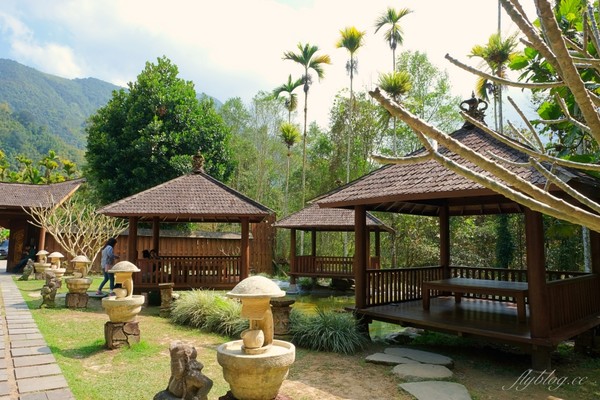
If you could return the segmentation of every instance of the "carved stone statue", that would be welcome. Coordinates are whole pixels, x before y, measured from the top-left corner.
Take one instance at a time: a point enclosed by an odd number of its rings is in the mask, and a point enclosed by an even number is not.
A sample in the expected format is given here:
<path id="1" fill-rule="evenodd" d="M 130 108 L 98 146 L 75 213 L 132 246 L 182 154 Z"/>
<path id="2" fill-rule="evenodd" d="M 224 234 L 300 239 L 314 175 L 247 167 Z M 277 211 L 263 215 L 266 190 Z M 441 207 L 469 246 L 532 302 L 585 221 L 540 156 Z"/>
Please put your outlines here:
<path id="1" fill-rule="evenodd" d="M 45 306 L 49 308 L 55 308 L 55 299 L 56 293 L 58 289 L 58 284 L 56 278 L 51 278 L 53 279 L 48 280 L 46 284 L 41 288 L 41 294 L 43 299 L 42 303 L 39 308 L 41 308 Z"/>
<path id="2" fill-rule="evenodd" d="M 32 259 L 29 259 L 23 270 L 22 276 L 17 280 L 21 281 L 27 281 L 34 270 L 34 263 Z"/>
<path id="3" fill-rule="evenodd" d="M 211 379 L 202 374 L 203 364 L 196 360 L 197 352 L 194 347 L 183 343 L 179 341 L 175 341 L 170 344 L 171 366 L 171 376 L 166 390 L 158 393 L 154 396 L 154 400 L 173 400 L 177 399 L 190 400 L 208 400 L 207 396 L 212 387 L 213 383 Z"/>

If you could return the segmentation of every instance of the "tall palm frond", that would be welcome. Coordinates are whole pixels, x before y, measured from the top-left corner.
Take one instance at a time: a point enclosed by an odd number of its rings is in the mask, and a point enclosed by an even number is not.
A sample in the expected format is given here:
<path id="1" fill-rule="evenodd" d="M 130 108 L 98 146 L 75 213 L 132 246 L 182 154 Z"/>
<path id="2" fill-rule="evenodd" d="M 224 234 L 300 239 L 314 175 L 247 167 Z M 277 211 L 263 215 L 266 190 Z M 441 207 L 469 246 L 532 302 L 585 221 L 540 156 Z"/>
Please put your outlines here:
<path id="1" fill-rule="evenodd" d="M 405 8 L 398 10 L 388 6 L 387 10 L 378 17 L 375 23 L 375 33 L 385 26 L 390 24 L 390 28 L 384 33 L 384 37 L 392 51 L 393 61 L 393 70 L 396 70 L 396 64 L 395 51 L 398 45 L 403 43 L 403 30 L 399 23 L 400 19 L 413 12 L 412 10 Z"/>
<path id="2" fill-rule="evenodd" d="M 291 114 L 297 107 L 298 102 L 297 96 L 293 91 L 298 87 L 302 85 L 304 81 L 301 77 L 293 81 L 291 74 L 289 74 L 287 82 L 278 87 L 273 90 L 273 95 L 276 99 L 283 93 L 287 93 L 287 97 L 285 100 L 285 106 L 288 111 L 288 122 L 292 123 L 291 122 Z"/>

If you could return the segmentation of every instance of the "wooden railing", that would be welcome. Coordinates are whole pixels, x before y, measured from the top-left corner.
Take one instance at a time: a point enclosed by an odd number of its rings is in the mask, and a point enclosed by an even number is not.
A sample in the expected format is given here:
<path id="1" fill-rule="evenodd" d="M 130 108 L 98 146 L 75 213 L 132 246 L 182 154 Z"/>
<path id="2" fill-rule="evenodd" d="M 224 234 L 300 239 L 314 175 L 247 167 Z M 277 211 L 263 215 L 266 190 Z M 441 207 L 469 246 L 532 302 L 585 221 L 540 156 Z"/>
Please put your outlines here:
<path id="1" fill-rule="evenodd" d="M 600 275 L 594 274 L 588 274 L 585 276 L 580 276 L 557 281 L 549 282 L 547 286 L 550 318 L 550 328 L 553 329 L 565 326 L 569 324 L 590 316 L 597 315 L 600 313 Z"/>
<path id="2" fill-rule="evenodd" d="M 442 279 L 442 268 L 438 266 L 425 267 L 376 270 L 370 269 L 366 270 L 367 280 L 367 294 L 366 305 L 370 306 L 422 299 L 422 281 Z M 522 269 L 511 269 L 489 268 L 457 266 L 450 266 L 450 276 L 467 278 L 519 282 L 527 282 L 527 271 Z M 551 283 L 582 277 L 589 276 L 588 273 L 569 271 L 546 271 L 547 281 Z M 464 297 L 476 297 L 499 301 L 513 301 L 514 299 L 505 296 L 464 294 Z"/>
<path id="3" fill-rule="evenodd" d="M 422 281 L 442 279 L 442 269 L 436 265 L 432 267 L 407 268 L 399 269 L 368 269 L 366 272 L 366 287 L 367 293 L 366 306 L 372 306 L 414 300 L 418 300 L 422 298 Z"/>
<path id="4" fill-rule="evenodd" d="M 144 290 L 157 290 L 159 283 L 174 283 L 175 290 L 184 290 L 198 288 L 208 288 L 221 289 L 232 288 L 240 281 L 241 267 L 239 256 L 175 256 L 173 257 L 162 257 L 158 259 L 138 259 L 136 264 L 141 271 L 133 274 L 134 284 L 134 290 L 138 292 Z"/>
<path id="5" fill-rule="evenodd" d="M 353 261 L 352 257 L 315 256 L 306 255 L 304 256 L 296 256 L 295 262 L 296 268 L 291 273 L 292 275 L 308 277 L 339 277 L 351 279 L 354 278 Z M 371 257 L 371 268 L 379 268 L 380 262 L 379 257 Z"/>

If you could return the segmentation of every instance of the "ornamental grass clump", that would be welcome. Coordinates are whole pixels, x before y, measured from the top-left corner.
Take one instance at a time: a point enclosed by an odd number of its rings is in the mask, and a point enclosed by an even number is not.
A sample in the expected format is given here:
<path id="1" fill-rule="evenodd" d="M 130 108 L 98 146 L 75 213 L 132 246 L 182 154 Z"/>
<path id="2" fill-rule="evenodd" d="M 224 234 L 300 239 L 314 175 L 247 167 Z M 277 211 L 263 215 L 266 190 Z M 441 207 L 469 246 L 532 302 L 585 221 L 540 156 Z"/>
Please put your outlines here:
<path id="1" fill-rule="evenodd" d="M 171 318 L 172 322 L 182 325 L 191 326 L 202 330 L 208 332 L 216 333 L 230 337 L 239 337 L 240 333 L 248 327 L 248 321 L 240 317 L 241 311 L 241 303 L 235 300 L 227 298 L 220 294 L 213 291 L 201 290 L 193 290 L 191 291 L 182 292 L 180 297 L 173 305 L 171 311 Z"/>
<path id="2" fill-rule="evenodd" d="M 321 309 L 317 309 L 315 314 L 307 314 L 297 310 L 293 310 L 290 316 L 290 332 L 292 336 L 292 342 L 300 347 L 321 351 L 325 351 L 346 354 L 353 354 L 357 351 L 363 349 L 367 341 L 366 337 L 360 332 L 355 319 L 351 314 L 332 311 L 325 311 Z"/>

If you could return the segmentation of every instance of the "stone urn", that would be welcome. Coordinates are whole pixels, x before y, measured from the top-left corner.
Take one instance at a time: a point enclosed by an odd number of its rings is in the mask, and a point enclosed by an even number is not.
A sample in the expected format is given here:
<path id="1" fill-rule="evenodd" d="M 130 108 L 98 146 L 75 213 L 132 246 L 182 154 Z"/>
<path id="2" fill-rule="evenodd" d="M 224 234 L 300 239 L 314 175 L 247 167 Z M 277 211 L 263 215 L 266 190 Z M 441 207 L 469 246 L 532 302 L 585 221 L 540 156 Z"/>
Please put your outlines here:
<path id="1" fill-rule="evenodd" d="M 267 278 L 259 276 L 252 276 L 241 281 L 227 296 L 241 300 L 242 306 L 241 317 L 249 319 L 250 327 L 242 333 L 242 340 L 228 342 L 218 347 L 217 352 L 217 360 L 223 369 L 224 378 L 230 385 L 232 395 L 239 400 L 271 400 L 277 397 L 279 390 L 289 371 L 289 367 L 295 361 L 295 346 L 291 343 L 274 339 L 273 315 L 271 311 L 270 298 L 275 297 L 281 297 L 286 294 L 277 285 Z"/>
<path id="2" fill-rule="evenodd" d="M 43 275 L 46 269 L 50 268 L 51 264 L 47 261 L 47 256 L 49 253 L 48 251 L 41 249 L 43 250 L 39 250 L 36 254 L 38 260 L 34 263 L 35 279 L 43 279 Z"/>
<path id="3" fill-rule="evenodd" d="M 111 322 L 121 323 L 134 321 L 137 315 L 140 312 L 145 299 L 143 295 L 133 295 L 133 286 L 132 273 L 141 271 L 134 264 L 128 261 L 121 261 L 113 266 L 108 272 L 115 274 L 115 283 L 121 283 L 123 291 L 119 291 L 119 296 L 110 296 L 102 299 L 102 306 L 108 315 Z"/>

